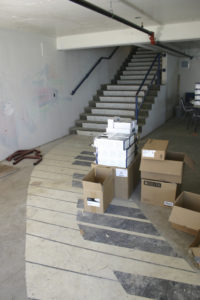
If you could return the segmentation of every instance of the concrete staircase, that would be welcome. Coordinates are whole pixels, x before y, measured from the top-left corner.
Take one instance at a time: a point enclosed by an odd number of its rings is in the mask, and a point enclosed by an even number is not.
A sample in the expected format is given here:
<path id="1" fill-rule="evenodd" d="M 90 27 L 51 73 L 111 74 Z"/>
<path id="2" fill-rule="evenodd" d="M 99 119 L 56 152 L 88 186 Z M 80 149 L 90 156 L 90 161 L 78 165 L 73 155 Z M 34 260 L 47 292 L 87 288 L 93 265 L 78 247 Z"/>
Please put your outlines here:
<path id="1" fill-rule="evenodd" d="M 114 78 L 111 82 L 111 84 L 102 85 L 101 88 L 89 103 L 89 106 L 85 108 L 85 112 L 80 115 L 80 120 L 76 120 L 76 127 L 71 128 L 71 133 L 76 133 L 80 135 L 88 135 L 95 136 L 105 132 L 107 125 L 107 119 L 111 117 L 118 116 L 125 121 L 135 120 L 135 116 L 136 104 L 135 105 L 137 91 L 142 81 L 157 53 L 148 50 L 138 49 L 131 53 L 119 70 Z M 149 85 L 157 69 L 157 65 L 154 66 L 138 96 L 138 102 L 143 103 L 138 118 L 139 131 L 142 132 L 142 127 L 145 123 L 145 120 L 148 116 L 148 111 L 151 110 L 154 99 L 156 97 L 159 90 L 159 86 L 153 85 L 149 89 Z"/>

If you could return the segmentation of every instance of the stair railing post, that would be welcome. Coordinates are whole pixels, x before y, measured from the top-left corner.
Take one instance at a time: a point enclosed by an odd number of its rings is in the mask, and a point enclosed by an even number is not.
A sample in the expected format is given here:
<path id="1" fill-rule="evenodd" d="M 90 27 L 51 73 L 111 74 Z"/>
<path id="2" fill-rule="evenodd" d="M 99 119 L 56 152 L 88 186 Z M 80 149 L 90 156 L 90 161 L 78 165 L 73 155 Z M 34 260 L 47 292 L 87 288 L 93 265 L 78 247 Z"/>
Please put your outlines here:
<path id="1" fill-rule="evenodd" d="M 138 97 L 136 93 L 136 111 L 135 118 L 137 122 L 138 125 Z"/>
<path id="2" fill-rule="evenodd" d="M 157 85 L 160 85 L 161 81 L 161 70 L 160 65 L 161 67 L 161 60 L 160 62 L 161 58 L 160 53 L 158 56 L 158 61 L 157 76 Z"/>

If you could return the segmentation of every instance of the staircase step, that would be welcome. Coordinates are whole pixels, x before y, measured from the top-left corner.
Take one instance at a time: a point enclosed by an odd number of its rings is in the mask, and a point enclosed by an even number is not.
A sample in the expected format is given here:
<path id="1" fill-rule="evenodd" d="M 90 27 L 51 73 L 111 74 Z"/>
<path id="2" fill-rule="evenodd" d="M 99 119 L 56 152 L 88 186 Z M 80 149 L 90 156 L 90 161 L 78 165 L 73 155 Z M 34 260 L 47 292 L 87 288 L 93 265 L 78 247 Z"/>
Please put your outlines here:
<path id="1" fill-rule="evenodd" d="M 138 91 L 109 91 L 105 90 L 107 91 L 103 91 L 103 95 L 106 96 L 135 96 L 137 92 Z M 145 94 L 146 93 L 142 90 L 141 90 L 138 95 L 139 96 L 144 96 Z"/>
<path id="2" fill-rule="evenodd" d="M 154 89 L 148 91 L 148 96 L 157 96 L 158 92 L 158 90 L 152 90 Z"/>
<path id="3" fill-rule="evenodd" d="M 149 67 L 143 68 L 145 67 L 143 67 L 139 69 L 136 67 L 131 66 L 127 66 L 123 71 L 132 71 L 136 73 L 137 74 L 146 74 L 149 69 Z M 153 73 L 157 71 L 157 67 L 153 66 L 155 67 L 152 67 L 151 72 Z"/>
<path id="4" fill-rule="evenodd" d="M 132 86 L 124 85 L 107 85 L 107 90 L 112 90 L 112 91 L 116 90 L 123 91 L 136 91 L 138 90 L 140 86 L 138 85 L 130 85 Z M 143 90 L 147 90 L 148 88 L 147 84 L 146 86 L 145 84 L 143 87 Z"/>
<path id="5" fill-rule="evenodd" d="M 77 133 L 79 135 L 93 136 L 97 136 L 102 134 L 102 133 L 106 131 L 103 129 L 89 129 L 81 127 L 74 127 L 70 129 L 70 132 L 73 133 Z"/>
<path id="6" fill-rule="evenodd" d="M 140 71 L 130 70 L 125 70 L 121 73 L 124 75 L 137 75 L 135 76 L 139 75 L 143 75 L 143 79 L 144 77 L 147 73 L 147 71 L 142 71 L 138 72 Z M 150 75 L 154 75 L 156 71 L 157 70 L 154 70 L 149 73 Z"/>
<path id="7" fill-rule="evenodd" d="M 135 116 L 135 112 L 132 108 L 132 110 L 128 109 L 129 110 L 125 109 L 121 109 L 105 108 L 107 109 L 101 108 L 91 108 L 91 113 L 95 114 L 106 115 L 119 116 L 117 115 L 125 116 L 129 116 L 133 117 Z"/>
<path id="8" fill-rule="evenodd" d="M 135 97 L 129 97 L 123 96 L 125 97 L 115 96 L 100 96 L 99 99 L 100 101 L 107 102 L 124 102 L 129 103 L 127 102 L 134 103 L 135 101 Z M 142 102 L 143 98 L 144 97 L 138 97 L 138 102 Z"/>
<path id="9" fill-rule="evenodd" d="M 142 48 L 138 48 L 140 49 L 137 49 L 136 55 L 139 54 L 157 54 L 161 52 L 157 51 L 154 51 Z"/>
<path id="10" fill-rule="evenodd" d="M 137 56 L 133 57 L 130 61 L 130 62 L 135 63 L 150 63 L 150 65 L 153 61 L 155 57 L 156 56 L 148 57 L 140 57 Z"/>
<path id="11" fill-rule="evenodd" d="M 153 60 L 157 54 L 134 54 L 131 59 L 131 60 L 134 59 L 152 59 Z"/>
<path id="12" fill-rule="evenodd" d="M 80 127 L 91 129 L 101 129 L 106 130 L 107 126 L 107 121 L 102 122 L 96 121 L 94 121 L 80 120 L 76 122 L 76 124 L 79 128 Z"/>
<path id="13" fill-rule="evenodd" d="M 140 84 L 142 83 L 142 79 L 136 79 L 134 80 L 117 80 L 117 84 L 122 85 L 120 84 L 124 85 L 127 84 L 125 85 Z M 151 80 L 148 79 L 144 82 L 148 85 L 151 83 Z"/>
<path id="14" fill-rule="evenodd" d="M 144 75 L 121 75 L 120 78 L 122 80 L 131 80 L 138 79 L 139 81 L 139 79 L 143 80 L 144 79 Z M 154 75 L 149 74 L 148 78 L 146 79 L 153 79 Z"/>
<path id="15" fill-rule="evenodd" d="M 124 103 L 126 102 L 121 103 L 105 102 L 98 101 L 100 102 L 96 102 L 96 107 L 99 108 L 107 108 L 122 109 L 135 109 L 135 103 L 131 102 L 133 103 Z"/>
<path id="16" fill-rule="evenodd" d="M 148 63 L 141 63 L 133 62 L 129 62 L 127 66 L 127 67 L 131 67 L 136 69 L 138 70 L 145 69 L 149 70 L 147 69 L 151 66 L 152 62 Z M 156 64 L 155 62 L 154 67 L 157 67 L 157 63 Z"/>
<path id="17" fill-rule="evenodd" d="M 113 115 L 99 115 L 88 113 L 85 113 L 81 114 L 82 121 L 83 120 L 92 121 L 97 122 L 95 121 L 102 122 L 107 122 L 108 119 L 113 117 Z M 116 116 L 120 117 L 121 121 L 127 122 L 133 120 L 134 118 L 134 117 L 118 115 Z"/>

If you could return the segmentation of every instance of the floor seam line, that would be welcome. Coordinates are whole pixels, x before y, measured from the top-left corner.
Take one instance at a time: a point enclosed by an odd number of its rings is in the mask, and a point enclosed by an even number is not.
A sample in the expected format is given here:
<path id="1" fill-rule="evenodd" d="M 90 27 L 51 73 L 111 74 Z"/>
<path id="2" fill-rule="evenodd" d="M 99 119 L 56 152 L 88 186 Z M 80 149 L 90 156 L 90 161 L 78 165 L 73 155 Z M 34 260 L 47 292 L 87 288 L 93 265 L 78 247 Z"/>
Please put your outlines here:
<path id="1" fill-rule="evenodd" d="M 89 251 L 96 252 L 102 254 L 108 255 L 131 260 L 136 261 L 153 265 L 158 266 L 164 267 L 177 270 L 186 272 L 195 274 L 199 274 L 197 272 L 184 269 L 178 268 L 173 267 L 160 264 L 158 264 L 151 262 L 145 261 L 138 259 L 122 256 L 111 253 L 106 252 L 102 251 L 96 250 L 89 248 L 79 246 L 64 242 L 59 242 L 61 241 L 54 240 L 44 237 L 29 233 L 26 233 L 26 235 L 27 235 L 42 239 L 52 242 L 56 243 L 73 247 L 86 250 Z M 164 256 L 170 258 L 170 256 L 166 256 L 166 255 Z M 179 258 L 177 259 L 181 259 L 185 260 L 183 258 Z M 147 252 L 150 253 L 152 252 Z"/>

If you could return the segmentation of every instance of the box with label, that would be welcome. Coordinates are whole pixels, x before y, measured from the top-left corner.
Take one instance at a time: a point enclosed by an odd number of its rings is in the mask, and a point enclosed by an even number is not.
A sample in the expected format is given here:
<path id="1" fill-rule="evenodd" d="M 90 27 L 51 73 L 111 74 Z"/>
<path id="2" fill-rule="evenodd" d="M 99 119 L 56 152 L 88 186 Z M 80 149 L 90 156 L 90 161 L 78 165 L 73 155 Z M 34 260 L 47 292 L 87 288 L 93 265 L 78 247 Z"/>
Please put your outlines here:
<path id="1" fill-rule="evenodd" d="M 124 134 L 108 134 L 106 133 L 99 136 L 94 139 L 94 147 L 98 148 L 99 147 L 108 147 L 117 148 L 122 150 L 126 150 L 130 145 L 130 135 Z"/>
<path id="2" fill-rule="evenodd" d="M 176 200 L 176 201 L 169 218 L 169 222 L 171 222 L 172 226 L 177 229 L 188 233 L 194 235 L 196 235 L 198 231 L 200 228 L 200 195 L 189 192 L 188 192 L 183 191 L 179 196 Z"/>
<path id="3" fill-rule="evenodd" d="M 133 152 L 131 155 L 127 157 L 113 156 L 109 156 L 96 154 L 96 164 L 104 165 L 107 166 L 111 166 L 123 168 L 127 168 L 131 163 L 134 158 L 135 154 Z"/>
<path id="4" fill-rule="evenodd" d="M 141 162 L 140 168 L 141 174 L 141 178 L 146 178 L 154 180 L 178 183 L 180 184 L 182 182 L 183 166 L 185 162 L 192 169 L 194 165 L 192 161 L 185 153 L 173 152 L 168 152 L 167 151 L 165 160 L 161 161 L 155 160 L 148 160 L 142 159 Z"/>
<path id="5" fill-rule="evenodd" d="M 164 160 L 165 158 L 166 153 L 168 145 L 168 140 L 162 140 L 148 139 L 148 140 L 144 146 L 142 150 L 142 159 L 159 160 Z"/>
<path id="6" fill-rule="evenodd" d="M 112 168 L 114 171 L 114 193 L 115 197 L 120 199 L 127 200 L 129 199 L 133 191 L 136 187 L 138 184 L 140 179 L 139 168 L 141 157 L 139 153 L 133 160 L 129 166 L 128 168 L 108 167 L 106 168 Z M 95 168 L 96 166 L 105 168 L 105 166 L 99 165 L 98 165 L 94 163 L 91 164 L 92 168 Z"/>
<path id="7" fill-rule="evenodd" d="M 98 146 L 100 147 L 96 148 L 96 154 L 98 158 L 98 159 L 103 160 L 101 159 L 112 160 L 125 160 L 135 152 L 135 144 L 132 144 L 128 149 L 124 150 L 116 148 L 110 147 Z"/>
<path id="8" fill-rule="evenodd" d="M 119 120 L 109 119 L 108 120 L 107 132 L 114 132 L 116 133 L 121 132 L 131 134 L 130 133 L 136 130 L 137 125 L 136 121 L 124 122 L 123 122 Z M 123 130 L 121 131 L 119 130 Z M 124 132 L 123 131 L 124 130 Z"/>
<path id="9" fill-rule="evenodd" d="M 128 168 L 115 168 L 115 197 L 120 199 L 127 200 L 129 199 L 132 193 L 138 184 L 140 179 L 139 168 L 141 158 L 141 154 L 138 154 L 131 163 Z"/>
<path id="10" fill-rule="evenodd" d="M 83 187 L 84 209 L 86 211 L 94 213 L 104 213 L 104 212 L 107 208 L 112 200 L 114 196 L 114 179 L 113 170 L 112 168 L 100 167 L 97 166 L 91 170 L 83 179 L 82 181 Z"/>
<path id="11" fill-rule="evenodd" d="M 175 183 L 170 183 L 158 181 L 154 181 L 149 179 L 142 179 L 141 184 L 141 201 L 150 204 L 160 206 L 168 207 L 172 207 L 174 204 L 179 189 L 177 189 L 177 184 Z"/>

